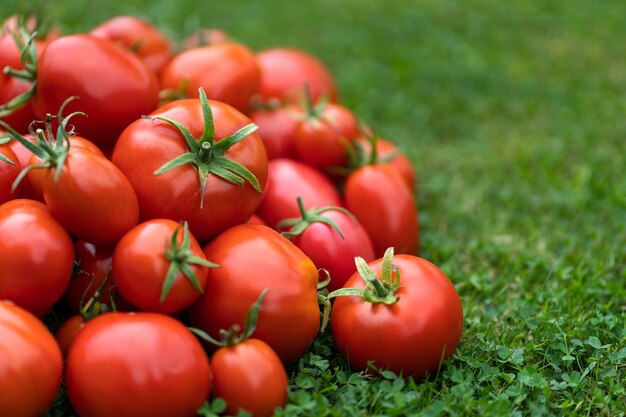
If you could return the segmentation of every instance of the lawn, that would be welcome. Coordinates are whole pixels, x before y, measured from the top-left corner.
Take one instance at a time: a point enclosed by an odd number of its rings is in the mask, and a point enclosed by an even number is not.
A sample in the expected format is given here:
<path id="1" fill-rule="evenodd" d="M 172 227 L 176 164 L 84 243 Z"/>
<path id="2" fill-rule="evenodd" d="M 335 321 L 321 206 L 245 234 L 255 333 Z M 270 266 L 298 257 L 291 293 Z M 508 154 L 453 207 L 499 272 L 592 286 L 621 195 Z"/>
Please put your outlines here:
<path id="1" fill-rule="evenodd" d="M 623 40 L 626 3 L 619 1 L 548 0 L 531 2 L 524 0 L 398 0 L 394 1 L 358 0 L 201 2 L 188 0 L 168 1 L 81 2 L 52 0 L 43 2 L 45 13 L 67 32 L 85 31 L 116 13 L 144 16 L 177 40 L 199 27 L 220 27 L 255 49 L 283 45 L 296 46 L 316 54 L 333 70 L 341 91 L 341 101 L 381 135 L 397 143 L 412 159 L 420 177 L 417 198 L 420 209 L 422 247 L 419 254 L 440 266 L 455 284 L 464 305 L 465 327 L 459 348 L 437 375 L 418 383 L 387 373 L 380 377 L 352 372 L 336 351 L 328 334 L 321 334 L 308 354 L 290 370 L 289 404 L 278 415 L 293 416 L 581 415 L 626 416 L 626 50 Z M 2 0 L 0 18 L 15 13 L 18 1 Z"/>

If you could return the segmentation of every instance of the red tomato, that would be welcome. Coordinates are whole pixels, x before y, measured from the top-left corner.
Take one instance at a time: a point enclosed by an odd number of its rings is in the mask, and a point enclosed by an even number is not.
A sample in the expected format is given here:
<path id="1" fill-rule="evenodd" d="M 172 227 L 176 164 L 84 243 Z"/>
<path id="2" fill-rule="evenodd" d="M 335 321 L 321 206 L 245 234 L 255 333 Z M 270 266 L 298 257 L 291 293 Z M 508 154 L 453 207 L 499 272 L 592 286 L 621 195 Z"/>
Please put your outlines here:
<path id="1" fill-rule="evenodd" d="M 178 223 L 171 220 L 155 219 L 138 225 L 125 234 L 116 246 L 113 256 L 112 276 L 122 297 L 133 305 L 142 310 L 170 314 L 183 310 L 200 297 L 208 275 L 208 267 L 193 261 L 193 257 L 207 262 L 201 247 L 193 236 Z M 171 240 L 176 233 L 176 247 L 172 246 Z M 171 286 L 166 294 L 164 289 L 167 281 Z M 186 268 L 192 271 L 192 275 L 185 273 Z M 186 238 L 188 247 L 184 247 Z"/>
<path id="2" fill-rule="evenodd" d="M 0 299 L 8 299 L 42 318 L 61 297 L 68 284 L 73 266 L 74 252 L 71 238 L 58 222 L 50 215 L 47 207 L 35 201 L 18 199 L 7 202 L 0 207 L 0 235 L 7 237 L 0 240 Z"/>
<path id="3" fill-rule="evenodd" d="M 320 312 L 317 301 L 317 288 L 318 276 L 317 269 L 311 260 L 283 236 L 266 226 L 250 224 L 242 224 L 231 228 L 221 234 L 204 248 L 206 257 L 221 266 L 210 270 L 205 289 L 205 293 L 189 310 L 192 325 L 203 330 L 215 338 L 219 338 L 219 331 L 235 324 L 243 326 L 249 306 L 255 302 L 264 289 L 268 289 L 258 321 L 254 336 L 268 343 L 285 363 L 293 362 L 303 355 L 316 337 L 320 322 Z"/>
<path id="4" fill-rule="evenodd" d="M 69 399 L 77 414 L 83 417 L 192 417 L 208 397 L 211 378 L 208 359 L 200 343 L 181 323 L 170 317 L 153 313 L 108 313 L 90 320 L 78 334 L 72 345 L 67 359 L 65 379 Z"/>
<path id="5" fill-rule="evenodd" d="M 0 145 L 0 204 L 2 204 L 19 196 L 21 191 L 19 188 L 12 192 L 12 187 L 14 182 L 21 170 L 21 166 L 17 157 L 10 147 L 6 145 Z M 12 162 L 12 164 L 3 159 L 3 157 Z"/>
<path id="6" fill-rule="evenodd" d="M 76 267 L 68 286 L 63 296 L 64 303 L 72 312 L 77 313 L 81 310 L 81 302 L 87 302 L 100 287 L 111 269 L 113 249 L 109 247 L 97 246 L 79 239 L 74 245 Z M 99 301 L 104 304 L 110 305 L 110 294 L 112 290 L 113 282 L 111 278 L 101 293 Z"/>
<path id="7" fill-rule="evenodd" d="M 388 163 L 397 169 L 409 187 L 410 190 L 414 190 L 417 184 L 417 180 L 415 171 L 411 162 L 404 153 L 401 152 L 393 143 L 381 138 L 376 138 L 377 159 L 379 163 Z M 354 141 L 361 146 L 365 152 L 364 159 L 369 159 L 371 155 L 371 145 L 368 139 L 360 138 Z M 387 159 L 393 157 L 389 160 Z"/>
<path id="8" fill-rule="evenodd" d="M 209 99 L 227 103 L 241 111 L 248 107 L 251 97 L 257 92 L 260 80 L 260 71 L 254 53 L 244 45 L 230 42 L 211 45 L 187 50 L 173 58 L 164 69 L 161 76 L 161 84 L 162 88 L 174 91 L 180 90 L 181 84 L 185 86 L 183 93 L 188 97 L 198 97 L 198 88 L 203 87 Z"/>
<path id="9" fill-rule="evenodd" d="M 300 196 L 305 203 L 306 208 L 330 206 L 341 206 L 341 200 L 338 192 L 329 178 L 317 169 L 294 160 L 280 158 L 271 161 L 268 165 L 268 183 L 266 192 L 257 213 L 269 226 L 274 227 L 282 220 L 299 216 L 300 212 L 297 203 L 297 197 Z"/>
<path id="10" fill-rule="evenodd" d="M 0 369 L 0 408 L 3 417 L 37 417 L 43 415 L 50 406 L 61 384 L 62 368 L 62 361 L 61 352 L 55 340 L 46 327 L 35 317 L 27 311 L 6 301 L 0 301 Z"/>
<path id="11" fill-rule="evenodd" d="M 258 215 L 254 214 L 245 222 L 251 224 L 256 224 L 265 225 L 265 223 Z"/>
<path id="12" fill-rule="evenodd" d="M 376 256 L 381 256 L 387 248 L 393 246 L 398 253 L 416 254 L 419 244 L 419 233 L 417 208 L 413 195 L 400 174 L 394 167 L 387 164 L 365 165 L 349 175 L 345 185 L 344 197 L 346 208 L 354 214 L 365 229 L 372 240 Z"/>
<path id="13" fill-rule="evenodd" d="M 326 269 L 330 276 L 331 280 L 327 287 L 331 291 L 341 288 L 347 280 L 356 270 L 354 260 L 356 256 L 363 257 L 367 263 L 375 259 L 373 245 L 367 233 L 356 218 L 345 212 L 330 208 L 318 208 L 304 213 L 302 218 L 293 220 L 299 222 L 285 230 L 292 233 L 300 232 L 296 235 L 290 236 L 291 241 L 303 251 L 314 263 L 317 267 Z"/>
<path id="14" fill-rule="evenodd" d="M 369 361 L 375 361 L 375 366 L 382 370 L 388 369 L 405 377 L 423 378 L 427 373 L 433 374 L 437 371 L 441 360 L 453 354 L 460 340 L 463 324 L 463 313 L 460 299 L 452 283 L 440 269 L 424 259 L 408 255 L 398 255 L 393 258 L 393 265 L 398 268 L 391 278 L 396 284 L 399 279 L 399 287 L 392 295 L 398 299 L 390 304 L 366 300 L 357 296 L 340 296 L 335 299 L 331 315 L 332 332 L 336 345 L 355 370 L 366 370 Z M 344 288 L 365 288 L 365 282 L 356 272 L 348 281 Z M 376 276 L 381 277 L 384 260 L 378 259 L 368 265 Z"/>
<path id="15" fill-rule="evenodd" d="M 164 121 L 140 119 L 128 127 L 120 137 L 114 150 L 112 160 L 126 175 L 137 192 L 142 219 L 168 218 L 175 221 L 186 220 L 193 235 L 200 241 L 205 241 L 231 226 L 245 222 L 257 210 L 264 192 L 259 192 L 247 181 L 241 186 L 228 181 L 214 174 L 208 174 L 202 195 L 199 171 L 190 162 L 156 176 L 154 172 L 171 160 L 191 151 L 180 131 Z M 264 191 L 267 178 L 267 159 L 260 136 L 255 131 L 225 151 L 222 158 L 206 152 L 202 158 L 212 155 L 201 163 L 213 166 L 227 158 L 246 167 L 258 180 L 259 190 Z M 200 138 L 204 130 L 201 101 L 196 98 L 172 102 L 158 109 L 152 116 L 164 117 L 177 121 L 187 128 L 193 137 Z M 212 149 L 216 148 L 221 140 L 250 124 L 250 120 L 231 106 L 210 100 L 215 132 L 215 141 Z"/>
<path id="16" fill-rule="evenodd" d="M 259 95 L 262 101 L 273 99 L 291 98 L 300 96 L 305 85 L 309 87 L 313 100 L 317 101 L 323 94 L 331 101 L 336 101 L 338 95 L 334 80 L 330 72 L 320 60 L 306 52 L 292 48 L 273 48 L 258 52 L 257 58 L 261 71 L 261 81 L 259 89 Z"/>
<path id="17" fill-rule="evenodd" d="M 0 119 L 19 132 L 27 132 L 29 126 L 36 118 L 32 104 L 29 102 L 22 107 L 5 116 L 0 117 Z M 31 83 L 11 77 L 4 77 L 0 74 L 0 106 L 5 104 L 14 98 L 30 89 L 32 85 Z"/>
<path id="18" fill-rule="evenodd" d="M 299 122 L 296 116 L 300 113 L 295 106 L 282 106 L 274 109 L 263 109 L 255 110 L 250 113 L 250 118 L 255 124 L 259 126 L 259 132 L 267 153 L 269 160 L 280 158 L 289 158 L 293 156 L 292 144 L 294 133 Z"/>
<path id="19" fill-rule="evenodd" d="M 84 111 L 89 117 L 71 121 L 76 125 L 76 132 L 101 146 L 113 145 L 125 127 L 142 115 L 151 112 L 157 107 L 158 95 L 158 83 L 155 75 L 132 53 L 119 47 L 108 41 L 90 35 L 81 34 L 62 37 L 52 42 L 46 47 L 39 60 L 37 70 L 37 86 L 33 102 L 36 114 L 43 119 L 47 113 L 55 114 L 68 97 L 75 96 L 79 97 L 67 106 L 67 114 L 76 111 Z M 69 55 L 81 59 L 68 59 Z"/>
<path id="20" fill-rule="evenodd" d="M 72 316 L 63 323 L 56 332 L 54 336 L 61 350 L 63 358 L 67 358 L 70 348 L 77 336 L 84 327 L 87 321 L 79 314 Z"/>
<path id="21" fill-rule="evenodd" d="M 268 344 L 258 339 L 248 339 L 233 346 L 228 346 L 218 349 L 212 357 L 210 362 L 213 375 L 213 393 L 216 397 L 224 399 L 227 404 L 226 414 L 233 415 L 245 410 L 255 417 L 262 417 L 271 416 L 276 407 L 282 407 L 286 404 L 288 381 L 286 372 L 280 359 Z"/>
<path id="22" fill-rule="evenodd" d="M 111 41 L 125 48 L 129 49 L 140 58 L 149 69 L 158 74 L 171 58 L 170 43 L 168 39 L 155 27 L 142 19 L 132 16 L 118 16 L 107 20 L 89 32 L 94 36 Z"/>

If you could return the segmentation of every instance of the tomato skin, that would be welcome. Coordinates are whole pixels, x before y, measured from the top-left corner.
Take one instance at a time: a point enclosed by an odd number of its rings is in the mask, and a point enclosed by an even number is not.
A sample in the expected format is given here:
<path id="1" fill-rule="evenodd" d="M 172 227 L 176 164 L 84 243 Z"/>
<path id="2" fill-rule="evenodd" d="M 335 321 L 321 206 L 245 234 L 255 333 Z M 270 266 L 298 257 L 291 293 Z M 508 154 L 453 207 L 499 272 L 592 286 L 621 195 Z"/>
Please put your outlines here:
<path id="1" fill-rule="evenodd" d="M 248 106 L 251 98 L 258 90 L 260 79 L 260 70 L 254 54 L 249 48 L 242 44 L 230 42 L 216 44 L 187 50 L 174 57 L 163 70 L 161 77 L 161 88 L 177 91 L 180 87 L 183 80 L 187 79 L 187 87 L 185 93 L 187 97 L 198 97 L 198 88 L 203 87 L 209 99 L 224 102 L 243 112 Z"/>
<path id="2" fill-rule="evenodd" d="M 213 373 L 213 392 L 216 397 L 223 398 L 227 404 L 226 414 L 235 416 L 240 410 L 244 410 L 256 417 L 270 417 L 276 407 L 282 407 L 286 404 L 288 381 L 286 372 L 280 359 L 268 344 L 258 339 L 248 339 L 231 347 L 225 347 L 218 349 L 212 357 L 210 362 Z"/>
<path id="3" fill-rule="evenodd" d="M 55 340 L 46 327 L 34 316 L 27 311 L 9 302 L 0 300 L 0 374 L 0 409 L 3 417 L 38 417 L 44 414 L 51 404 L 61 384 L 62 368 L 62 361 L 61 352 Z"/>
<path id="4" fill-rule="evenodd" d="M 22 133 L 27 132 L 29 126 L 36 118 L 32 104 L 28 101 L 24 106 L 10 114 L 1 118 L 0 119 L 17 131 Z M 31 83 L 12 77 L 0 75 L 0 105 L 7 103 L 15 97 L 31 88 Z"/>
<path id="5" fill-rule="evenodd" d="M 163 219 L 155 219 L 138 225 L 123 236 L 116 246 L 113 254 L 112 275 L 118 290 L 122 297 L 133 305 L 142 310 L 170 314 L 182 311 L 202 295 L 192 285 L 188 278 L 179 272 L 166 299 L 161 304 L 160 297 L 162 288 L 170 263 L 165 254 L 166 244 L 169 248 L 170 240 L 176 229 L 179 229 L 177 243 L 181 244 L 183 240 L 182 226 L 174 221 Z M 201 288 L 204 288 L 208 274 L 208 267 L 192 264 L 188 265 L 197 278 Z M 194 237 L 190 235 L 190 249 L 194 256 L 205 258 L 203 250 Z"/>
<path id="6" fill-rule="evenodd" d="M 157 107 L 159 87 L 156 77 L 136 56 L 108 41 L 84 34 L 62 37 L 48 44 L 38 61 L 37 76 L 37 89 L 32 100 L 37 115 L 42 121 L 47 113 L 56 114 L 61 105 L 68 97 L 75 96 L 80 97 L 67 105 L 65 114 L 81 110 L 89 117 L 77 117 L 72 120 L 78 134 L 87 138 L 100 146 L 111 146 L 125 127 L 142 115 L 150 113 Z M 82 59 L 67 59 L 78 56 Z"/>
<path id="7" fill-rule="evenodd" d="M 366 370 L 368 361 L 374 360 L 377 367 L 382 370 L 388 369 L 405 377 L 412 376 L 418 380 L 437 371 L 441 358 L 447 358 L 454 352 L 460 340 L 463 324 L 463 314 L 461 302 L 455 288 L 443 272 L 433 264 L 424 259 L 408 255 L 396 255 L 393 259 L 393 265 L 397 266 L 400 274 L 400 288 L 395 294 L 399 299 L 395 304 L 389 305 L 366 302 L 361 298 L 352 296 L 342 296 L 335 299 L 331 315 L 331 324 L 333 336 L 338 349 L 349 361 L 354 370 Z M 344 288 L 364 288 L 365 284 L 361 277 L 356 272 L 347 282 Z M 382 259 L 369 263 L 370 268 L 380 277 Z"/>
<path id="8" fill-rule="evenodd" d="M 248 183 L 243 186 L 235 185 L 212 174 L 208 176 L 201 209 L 199 192 L 200 184 L 197 171 L 189 163 L 159 175 L 154 175 L 154 171 L 173 159 L 189 151 L 184 138 L 177 130 L 165 122 L 140 119 L 129 126 L 120 137 L 113 152 L 112 161 L 124 172 L 136 191 L 143 220 L 163 218 L 179 221 L 183 219 L 189 223 L 189 230 L 199 241 L 204 242 L 229 227 L 245 222 L 257 209 L 263 196 Z M 255 132 L 230 148 L 224 155 L 246 167 L 258 178 L 261 189 L 265 190 L 267 179 L 267 159 L 260 136 Z M 195 138 L 200 137 L 204 128 L 200 102 L 196 99 L 187 99 L 169 103 L 151 114 L 170 118 L 184 125 Z M 210 101 L 215 127 L 215 142 L 251 123 L 248 118 L 229 105 L 215 101 Z"/>
<path id="9" fill-rule="evenodd" d="M 109 160 L 83 148 L 71 148 L 61 170 L 58 182 L 54 181 L 55 169 L 31 170 L 28 175 L 32 185 L 41 181 L 44 200 L 49 207 L 52 215 L 71 233 L 77 237 L 97 245 L 114 245 L 127 231 L 139 222 L 139 207 L 137 197 L 131 184 L 121 171 Z M 29 164 L 36 165 L 42 161 L 34 154 Z M 39 180 L 38 175 L 42 176 Z"/>
<path id="10" fill-rule="evenodd" d="M 267 154 L 269 160 L 280 158 L 289 158 L 293 157 L 293 146 L 292 144 L 294 133 L 298 124 L 297 116 L 297 111 L 295 106 L 284 106 L 274 109 L 264 109 L 252 111 L 250 115 L 251 120 L 259 126 L 259 133 L 264 144 Z"/>
<path id="11" fill-rule="evenodd" d="M 399 172 L 393 167 L 387 164 L 375 164 L 362 167 L 353 172 L 346 181 L 344 196 L 346 208 L 356 216 L 368 233 L 374 246 L 375 255 L 380 258 L 388 247 L 394 247 L 397 253 L 416 254 L 419 244 L 419 233 L 417 207 L 413 196 Z"/>
<path id="12" fill-rule="evenodd" d="M 245 222 L 251 224 L 256 224 L 265 225 L 265 223 L 258 215 L 254 214 Z"/>
<path id="13" fill-rule="evenodd" d="M 261 80 L 259 90 L 259 96 L 263 101 L 286 98 L 291 99 L 301 96 L 305 84 L 309 86 L 313 100 L 317 101 L 323 94 L 332 102 L 337 100 L 338 94 L 335 82 L 330 72 L 320 60 L 308 53 L 294 48 L 272 48 L 261 51 L 256 55 L 261 71 Z"/>
<path id="14" fill-rule="evenodd" d="M 14 182 L 21 170 L 21 165 L 16 155 L 8 145 L 0 145 L 0 153 L 14 163 L 14 166 L 4 161 L 0 160 L 0 205 L 19 196 L 21 191 L 21 186 L 13 192 L 11 190 Z"/>
<path id="15" fill-rule="evenodd" d="M 9 300 L 42 318 L 61 297 L 68 284 L 72 272 L 74 255 L 73 244 L 70 237 L 58 222 L 50 215 L 47 206 L 31 200 L 15 199 L 0 206 L 0 235 L 11 237 L 0 240 L 0 298 Z"/>
<path id="16" fill-rule="evenodd" d="M 376 138 L 376 143 L 377 155 L 379 159 L 384 158 L 393 153 L 396 155 L 389 161 L 387 163 L 395 167 L 399 172 L 407 184 L 410 190 L 415 190 L 417 183 L 417 176 L 411 162 L 405 154 L 399 151 L 399 150 L 394 144 L 387 140 L 380 138 Z M 365 149 L 366 158 L 368 158 L 371 153 L 371 145 L 369 141 L 363 138 L 360 138 L 354 141 L 357 142 Z"/>
<path id="17" fill-rule="evenodd" d="M 63 323 L 56 332 L 54 336 L 61 350 L 63 358 L 67 358 L 68 353 L 71 346 L 79 333 L 84 327 L 86 323 L 85 319 L 79 314 L 77 314 L 72 316 Z"/>
<path id="18" fill-rule="evenodd" d="M 189 310 L 192 325 L 202 329 L 215 338 L 219 337 L 219 331 L 236 323 L 243 326 L 248 309 L 258 298 L 264 289 L 268 289 L 253 337 L 263 340 L 272 347 L 284 363 L 291 363 L 303 355 L 316 337 L 320 322 L 320 312 L 317 301 L 318 272 L 312 261 L 299 249 L 280 234 L 266 226 L 251 224 L 242 224 L 233 227 L 222 233 L 204 248 L 206 257 L 221 266 L 210 270 L 205 289 L 205 293 Z"/>
<path id="19" fill-rule="evenodd" d="M 196 411 L 209 396 L 211 380 L 209 361 L 200 343 L 181 323 L 170 317 L 153 313 L 108 313 L 90 320 L 78 334 L 69 352 L 65 376 L 68 398 L 80 417 L 191 417 L 196 415 Z"/>
<path id="20" fill-rule="evenodd" d="M 330 206 L 342 206 L 341 199 L 331 180 L 320 171 L 303 163 L 289 159 L 280 158 L 268 162 L 268 181 L 266 193 L 260 205 L 257 213 L 265 222 L 269 226 L 274 227 L 282 220 L 289 218 L 299 217 L 300 213 L 297 203 L 297 197 L 301 196 L 306 208 Z"/>
<path id="21" fill-rule="evenodd" d="M 329 291 L 333 291 L 343 286 L 347 280 L 356 270 L 354 258 L 360 255 L 367 263 L 375 259 L 373 246 L 367 233 L 357 220 L 342 212 L 333 210 L 329 210 L 320 215 L 335 222 L 344 235 L 343 239 L 336 230 L 327 224 L 317 222 L 310 224 L 302 234 L 291 238 L 292 242 L 302 250 L 315 264 L 319 268 L 324 268 L 329 272 L 331 280 L 327 287 Z"/>
<path id="22" fill-rule="evenodd" d="M 142 19 L 132 16 L 117 16 L 107 20 L 91 30 L 90 34 L 96 37 L 108 40 L 130 50 L 139 57 L 146 66 L 157 75 L 161 71 L 171 58 L 170 42 L 157 28 Z"/>

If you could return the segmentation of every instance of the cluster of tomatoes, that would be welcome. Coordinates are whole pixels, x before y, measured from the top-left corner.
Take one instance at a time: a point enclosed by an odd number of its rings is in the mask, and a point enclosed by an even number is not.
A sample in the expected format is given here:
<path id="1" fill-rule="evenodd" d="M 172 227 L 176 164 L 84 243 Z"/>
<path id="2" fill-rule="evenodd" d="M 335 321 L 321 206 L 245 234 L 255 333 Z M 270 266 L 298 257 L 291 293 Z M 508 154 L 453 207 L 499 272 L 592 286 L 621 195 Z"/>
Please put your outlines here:
<path id="1" fill-rule="evenodd" d="M 0 413 L 4 416 L 38 416 L 50 406 L 63 378 L 70 403 L 79 416 L 192 416 L 211 395 L 226 399 L 228 414 L 245 410 L 256 416 L 269 415 L 288 400 L 286 366 L 302 357 L 329 318 L 337 348 L 357 371 L 371 364 L 419 379 L 437 370 L 442 360 L 453 353 L 460 339 L 463 318 L 460 300 L 451 282 L 436 266 L 418 257 L 418 220 L 414 192 L 417 183 L 411 163 L 392 143 L 378 137 L 341 104 L 333 77 L 318 59 L 297 49 L 276 48 L 255 52 L 218 30 L 202 30 L 187 38 L 178 52 L 157 28 L 135 17 L 116 17 L 83 34 L 61 35 L 55 31 L 31 35 L 36 22 L 7 19 L 0 36 L 0 127 L 6 132 L 0 143 L 0 296 L 0 395 Z M 40 320 L 52 312 L 71 313 L 53 336 Z"/>

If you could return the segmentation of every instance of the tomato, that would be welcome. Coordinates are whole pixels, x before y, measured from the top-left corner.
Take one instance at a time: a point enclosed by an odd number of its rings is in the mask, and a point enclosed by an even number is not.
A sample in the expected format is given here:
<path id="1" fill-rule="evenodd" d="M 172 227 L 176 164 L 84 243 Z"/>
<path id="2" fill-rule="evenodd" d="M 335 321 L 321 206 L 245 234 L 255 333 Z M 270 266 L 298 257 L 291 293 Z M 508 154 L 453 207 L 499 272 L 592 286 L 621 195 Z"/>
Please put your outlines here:
<path id="1" fill-rule="evenodd" d="M 335 299 L 331 315 L 332 332 L 336 345 L 355 370 L 366 370 L 369 361 L 374 361 L 376 367 L 382 370 L 388 369 L 405 377 L 422 378 L 437 371 L 441 360 L 453 354 L 460 340 L 463 326 L 463 314 L 461 301 L 452 283 L 441 270 L 427 260 L 409 255 L 398 255 L 394 257 L 391 251 L 385 254 L 386 259 L 378 259 L 367 266 L 383 283 L 385 290 L 380 294 L 368 285 L 368 292 L 375 298 L 369 302 L 358 296 L 339 296 Z M 359 273 L 355 273 L 347 282 L 344 288 L 364 289 L 367 285 Z M 391 260 L 397 270 L 392 273 Z M 387 273 L 382 272 L 387 267 Z"/>
<path id="2" fill-rule="evenodd" d="M 227 103 L 241 111 L 247 108 L 251 98 L 258 90 L 260 79 L 260 70 L 253 52 L 247 46 L 237 43 L 227 42 L 187 50 L 174 57 L 163 70 L 161 77 L 161 87 L 176 92 L 183 86 L 183 92 L 186 97 L 198 97 L 198 88 L 203 87 L 209 99 Z"/>
<path id="3" fill-rule="evenodd" d="M 184 48 L 186 50 L 199 47 L 221 43 L 231 42 L 229 34 L 222 30 L 214 28 L 203 28 L 195 31 L 186 37 L 183 42 Z"/>
<path id="4" fill-rule="evenodd" d="M 79 111 L 85 112 L 89 117 L 73 120 L 77 133 L 87 138 L 100 146 L 112 146 L 124 128 L 139 117 L 154 110 L 157 106 L 159 88 L 156 76 L 131 52 L 119 47 L 108 41 L 84 34 L 62 37 L 49 43 L 39 58 L 36 77 L 37 86 L 33 100 L 35 112 L 42 121 L 47 113 L 56 113 L 67 97 L 75 96 L 79 98 L 68 105 L 68 113 Z M 80 59 L 68 59 L 68 57 L 80 57 Z"/>
<path id="5" fill-rule="evenodd" d="M 61 352 L 55 340 L 46 327 L 34 316 L 27 311 L 15 305 L 5 301 L 0 301 L 0 369 L 0 408 L 3 417 L 38 417 L 44 414 L 51 404 L 61 384 L 62 368 L 62 361 Z"/>
<path id="6" fill-rule="evenodd" d="M 205 331 L 214 338 L 218 337 L 219 331 L 235 324 L 243 325 L 248 307 L 254 303 L 264 289 L 268 289 L 254 336 L 267 343 L 273 348 L 284 363 L 291 363 L 303 355 L 316 337 L 320 322 L 320 312 L 317 301 L 318 272 L 314 264 L 304 253 L 280 234 L 266 226 L 251 224 L 242 224 L 233 227 L 220 234 L 204 248 L 206 257 L 221 266 L 210 270 L 205 289 L 205 294 L 189 308 L 191 324 Z"/>
<path id="7" fill-rule="evenodd" d="M 265 223 L 258 215 L 254 214 L 245 222 L 251 224 L 258 224 L 265 225 Z"/>
<path id="8" fill-rule="evenodd" d="M 19 188 L 12 192 L 12 187 L 14 182 L 21 170 L 21 166 L 17 157 L 10 147 L 6 145 L 0 145 L 0 205 L 14 198 L 19 195 L 21 191 Z M 12 164 L 8 162 L 6 162 L 11 160 Z"/>
<path id="9" fill-rule="evenodd" d="M 77 314 L 72 316 L 63 323 L 56 332 L 54 336 L 61 350 L 63 358 L 67 358 L 70 348 L 77 336 L 84 327 L 87 321 L 79 314 Z"/>
<path id="10" fill-rule="evenodd" d="M 259 126 L 259 132 L 267 153 L 269 160 L 280 158 L 288 158 L 293 157 L 293 153 L 292 144 L 294 133 L 299 122 L 297 116 L 299 113 L 296 106 L 282 106 L 275 108 L 266 108 L 255 110 L 250 113 L 250 118 L 255 124 Z"/>
<path id="11" fill-rule="evenodd" d="M 108 313 L 89 320 L 76 337 L 70 349 L 67 360 L 65 378 L 68 397 L 77 414 L 83 417 L 192 417 L 208 397 L 211 378 L 208 359 L 200 343 L 183 324 L 170 317 L 153 313 Z"/>
<path id="12" fill-rule="evenodd" d="M 136 191 L 143 220 L 162 218 L 187 221 L 191 232 L 200 242 L 205 241 L 231 226 L 245 222 L 257 209 L 263 196 L 267 179 L 267 159 L 260 136 L 255 131 L 225 150 L 219 146 L 231 143 L 232 136 L 239 130 L 248 126 L 251 120 L 228 104 L 212 101 L 206 104 L 212 114 L 214 136 L 210 128 L 204 133 L 202 101 L 197 99 L 186 99 L 169 103 L 151 114 L 153 118 L 165 117 L 181 123 L 197 141 L 209 147 L 211 151 L 197 151 L 195 162 L 181 165 L 155 176 L 155 172 L 174 159 L 191 152 L 190 145 L 179 130 L 163 120 L 140 119 L 129 126 L 120 137 L 113 152 L 112 160 L 126 175 Z M 235 179 L 238 184 L 224 178 L 224 170 L 212 171 L 218 166 L 236 163 L 256 178 L 256 185 L 237 174 Z"/>
<path id="13" fill-rule="evenodd" d="M 90 34 L 96 37 L 108 40 L 130 50 L 140 58 L 149 69 L 158 74 L 171 58 L 171 54 L 170 42 L 158 29 L 149 23 L 139 18 L 132 16 L 118 16 L 107 20 L 91 30 Z"/>
<path id="14" fill-rule="evenodd" d="M 327 287 L 331 291 L 342 287 L 349 277 L 356 271 L 354 261 L 355 256 L 359 256 L 369 262 L 374 260 L 374 249 L 370 238 L 365 230 L 352 214 L 339 207 L 324 207 L 308 210 L 301 206 L 302 217 L 288 220 L 284 222 L 286 234 L 294 244 L 302 250 L 314 263 L 317 267 L 327 270 L 331 279 Z"/>
<path id="15" fill-rule="evenodd" d="M 268 162 L 268 183 L 266 192 L 257 213 L 269 226 L 274 227 L 282 220 L 299 216 L 300 212 L 297 203 L 297 197 L 301 196 L 306 208 L 341 205 L 341 199 L 331 180 L 320 171 L 303 163 L 293 160 L 280 158 Z"/>
<path id="16" fill-rule="evenodd" d="M 393 246 L 398 253 L 414 254 L 418 251 L 419 239 L 419 233 L 417 208 L 413 195 L 400 174 L 394 167 L 388 164 L 374 164 L 361 167 L 348 176 L 345 186 L 344 196 L 346 208 L 354 214 L 366 230 L 372 241 L 376 256 L 381 256 L 388 247 Z"/>
<path id="17" fill-rule="evenodd" d="M 72 272 L 74 255 L 73 245 L 70 237 L 60 224 L 51 216 L 47 207 L 40 203 L 30 200 L 17 199 L 8 202 L 0 206 L 0 235 L 5 237 L 0 240 L 0 299 L 8 299 L 42 318 L 61 297 L 68 284 Z"/>
<path id="18" fill-rule="evenodd" d="M 75 258 L 76 266 L 75 271 L 63 296 L 63 300 L 65 304 L 72 312 L 77 313 L 81 308 L 81 300 L 84 304 L 98 290 L 111 270 L 113 248 L 101 246 L 97 246 L 79 239 L 74 245 Z M 105 304 L 110 304 L 110 297 L 113 285 L 113 281 L 110 279 L 101 293 L 99 301 Z"/>
<path id="19" fill-rule="evenodd" d="M 266 101 L 273 99 L 281 99 L 285 98 L 292 99 L 300 96 L 305 85 L 310 89 L 313 100 L 316 101 L 324 95 L 331 101 L 336 101 L 338 94 L 335 82 L 330 72 L 320 60 L 308 53 L 294 48 L 271 48 L 258 53 L 257 58 L 261 71 L 261 80 L 259 90 L 259 96 L 261 100 Z"/>
<path id="20" fill-rule="evenodd" d="M 10 114 L 0 117 L 0 119 L 20 132 L 27 132 L 29 126 L 36 118 L 32 104 L 29 102 L 22 107 L 11 112 Z M 32 87 L 31 83 L 12 77 L 4 77 L 0 74 L 0 107 L 19 95 L 24 93 Z"/>
<path id="21" fill-rule="evenodd" d="M 378 163 L 387 163 L 393 166 L 398 170 L 408 186 L 410 190 L 415 190 L 417 183 L 417 177 L 413 165 L 406 155 L 399 150 L 395 145 L 387 140 L 380 138 L 376 138 L 377 159 Z M 370 141 L 364 138 L 360 138 L 353 141 L 363 147 L 364 153 L 363 157 L 368 160 L 371 155 L 371 145 Z"/>
<path id="22" fill-rule="evenodd" d="M 112 276 L 122 297 L 135 306 L 142 310 L 169 314 L 181 311 L 201 296 L 208 274 L 208 266 L 216 266 L 207 262 L 201 247 L 193 236 L 189 234 L 188 230 L 172 220 L 156 219 L 138 225 L 123 236 L 116 246 L 113 255 Z"/>
<path id="23" fill-rule="evenodd" d="M 286 404 L 288 381 L 286 372 L 280 359 L 268 344 L 258 339 L 248 339 L 233 346 L 228 346 L 218 349 L 212 357 L 210 362 L 213 373 L 213 392 L 215 396 L 224 399 L 227 404 L 226 414 L 233 415 L 245 410 L 255 417 L 271 416 L 276 407 L 282 407 Z"/>

